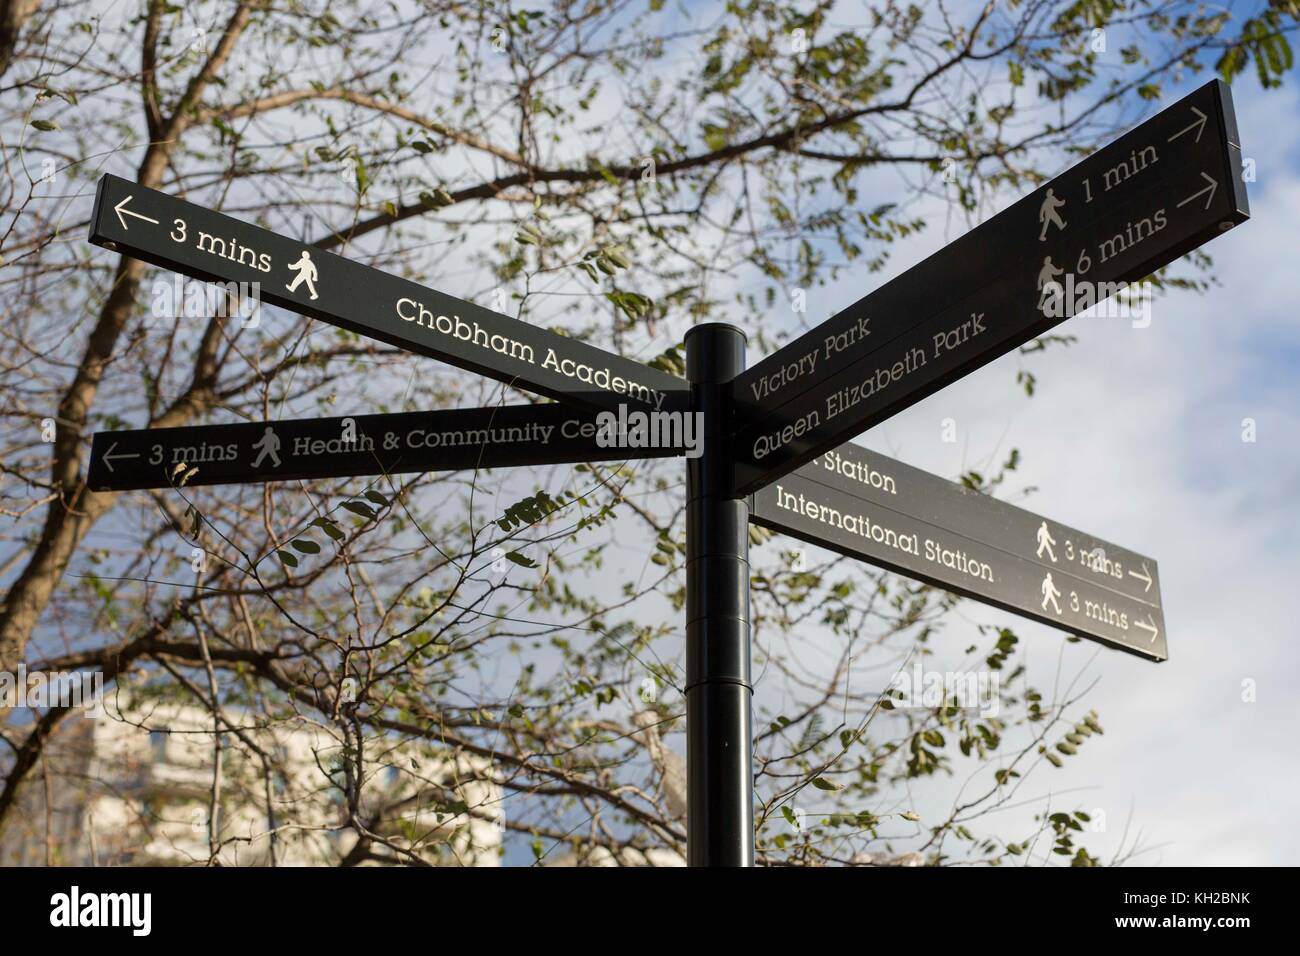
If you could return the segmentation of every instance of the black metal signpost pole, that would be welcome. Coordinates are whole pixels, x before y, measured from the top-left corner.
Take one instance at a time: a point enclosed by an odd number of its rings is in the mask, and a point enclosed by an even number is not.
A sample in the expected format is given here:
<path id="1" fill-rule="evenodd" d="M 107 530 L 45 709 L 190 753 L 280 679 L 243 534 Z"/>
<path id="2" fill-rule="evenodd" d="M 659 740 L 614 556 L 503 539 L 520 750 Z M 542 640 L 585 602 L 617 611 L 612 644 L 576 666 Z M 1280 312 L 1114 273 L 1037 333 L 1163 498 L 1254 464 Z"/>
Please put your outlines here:
<path id="1" fill-rule="evenodd" d="M 687 665 L 688 863 L 692 866 L 752 866 L 754 853 L 748 530 L 748 503 L 734 492 L 731 405 L 732 380 L 744 369 L 745 335 L 735 326 L 717 323 L 694 327 L 685 335 L 687 373 L 694 395 L 693 408 L 703 415 L 702 455 L 687 462 Z"/>

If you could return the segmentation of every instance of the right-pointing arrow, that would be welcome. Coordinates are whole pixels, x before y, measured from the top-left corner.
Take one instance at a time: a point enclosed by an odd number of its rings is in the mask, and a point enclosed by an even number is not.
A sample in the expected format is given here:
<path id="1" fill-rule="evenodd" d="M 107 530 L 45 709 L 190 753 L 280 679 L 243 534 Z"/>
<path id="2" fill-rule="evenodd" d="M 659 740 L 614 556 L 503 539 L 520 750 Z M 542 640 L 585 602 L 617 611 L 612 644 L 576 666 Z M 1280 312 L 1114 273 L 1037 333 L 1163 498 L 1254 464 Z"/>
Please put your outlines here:
<path id="1" fill-rule="evenodd" d="M 1192 106 L 1192 112 L 1199 118 L 1188 126 L 1169 137 L 1167 142 L 1171 142 L 1193 129 L 1197 130 L 1194 141 L 1198 143 L 1209 116 Z"/>
<path id="2" fill-rule="evenodd" d="M 1159 631 L 1151 615 L 1148 615 L 1148 619 L 1146 622 L 1138 620 L 1134 620 L 1134 626 L 1150 632 L 1151 636 L 1151 643 L 1154 643 L 1156 639 L 1159 635 Z"/>
<path id="3" fill-rule="evenodd" d="M 1130 569 L 1128 572 L 1129 575 L 1145 582 L 1144 593 L 1148 593 L 1153 582 L 1145 562 L 1142 563 L 1142 574 Z"/>
<path id="4" fill-rule="evenodd" d="M 1198 198 L 1199 196 L 1208 192 L 1209 194 L 1204 209 L 1209 210 L 1217 185 L 1217 181 L 1203 171 L 1201 175 L 1208 184 L 1196 193 L 1188 197 L 1177 204 L 1176 208 L 1180 208 L 1190 202 Z"/>

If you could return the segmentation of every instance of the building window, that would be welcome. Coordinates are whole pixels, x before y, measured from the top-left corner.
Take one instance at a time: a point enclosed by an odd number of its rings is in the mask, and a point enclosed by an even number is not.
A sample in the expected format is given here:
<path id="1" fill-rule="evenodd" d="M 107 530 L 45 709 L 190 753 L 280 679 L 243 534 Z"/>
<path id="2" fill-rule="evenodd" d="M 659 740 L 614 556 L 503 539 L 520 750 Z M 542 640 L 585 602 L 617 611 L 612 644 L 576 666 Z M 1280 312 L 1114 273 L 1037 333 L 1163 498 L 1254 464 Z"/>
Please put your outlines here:
<path id="1" fill-rule="evenodd" d="M 167 759 L 167 747 L 169 732 L 167 727 L 157 728 L 149 732 L 149 741 L 151 750 L 154 760 L 164 763 Z"/>

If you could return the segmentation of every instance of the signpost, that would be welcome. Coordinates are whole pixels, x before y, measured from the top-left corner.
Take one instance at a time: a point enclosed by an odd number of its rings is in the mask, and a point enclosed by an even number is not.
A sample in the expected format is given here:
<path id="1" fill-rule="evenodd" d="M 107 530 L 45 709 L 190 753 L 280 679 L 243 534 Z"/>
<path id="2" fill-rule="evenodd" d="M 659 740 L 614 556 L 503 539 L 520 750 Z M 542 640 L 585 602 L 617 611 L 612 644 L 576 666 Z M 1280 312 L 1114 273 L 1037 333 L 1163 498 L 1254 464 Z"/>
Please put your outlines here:
<path id="1" fill-rule="evenodd" d="M 485 308 L 115 176 L 106 175 L 99 181 L 89 241 L 205 281 L 246 284 L 260 301 L 292 310 L 402 349 L 496 379 L 514 387 L 599 409 L 615 409 L 620 403 L 646 412 L 682 409 L 689 398 L 686 382 L 676 376 Z"/>
<path id="2" fill-rule="evenodd" d="M 1034 337 L 1249 217 L 1229 89 L 1217 80 L 1201 88 L 746 372 L 743 331 L 720 323 L 696 326 L 685 339 L 688 381 L 113 176 L 100 180 L 90 241 L 203 280 L 259 284 L 253 292 L 262 300 L 566 403 L 97 434 L 92 445 L 88 482 L 97 491 L 686 455 L 688 858 L 692 865 L 750 865 L 753 861 L 753 794 L 748 527 L 750 521 L 1157 662 L 1168 657 L 1156 562 L 847 443 L 848 439 Z M 622 429 L 632 409 L 644 419 L 689 417 L 701 445 L 600 440 L 600 422 L 616 411 Z"/>
<path id="3" fill-rule="evenodd" d="M 751 520 L 759 525 L 1048 624 L 1158 662 L 1168 658 L 1156 562 L 984 494 L 850 444 L 823 455 L 753 495 Z"/>
<path id="4" fill-rule="evenodd" d="M 1140 279 L 1249 217 L 1236 123 L 1228 87 L 1216 79 L 1180 101 L 740 375 L 737 381 L 737 487 L 749 493 L 894 415 L 955 380 L 1013 350 L 1094 303 L 1116 294 L 1118 284 Z"/>
<path id="5" fill-rule="evenodd" d="M 313 479 L 633 459 L 682 455 L 688 448 L 661 443 L 639 445 L 604 443 L 599 414 L 555 404 L 385 414 L 97 433 L 93 439 L 88 472 L 89 488 L 100 491 Z"/>

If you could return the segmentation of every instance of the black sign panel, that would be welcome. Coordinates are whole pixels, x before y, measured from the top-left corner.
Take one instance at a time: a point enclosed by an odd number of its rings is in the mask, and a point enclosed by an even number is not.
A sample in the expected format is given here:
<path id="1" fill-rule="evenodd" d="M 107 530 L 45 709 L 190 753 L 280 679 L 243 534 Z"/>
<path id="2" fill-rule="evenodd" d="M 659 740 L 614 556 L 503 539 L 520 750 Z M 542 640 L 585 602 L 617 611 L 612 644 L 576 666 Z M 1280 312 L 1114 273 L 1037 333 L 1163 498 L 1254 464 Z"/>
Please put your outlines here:
<path id="1" fill-rule="evenodd" d="M 1156 562 L 1035 514 L 848 443 L 768 485 L 752 496 L 752 522 L 971 598 L 1156 661 L 1168 658 Z"/>
<path id="2" fill-rule="evenodd" d="M 619 427 L 622 420 L 610 413 L 593 413 L 553 404 L 387 414 L 95 433 L 87 478 L 91 490 L 103 491 L 343 477 L 665 457 L 684 455 L 693 437 L 636 430 L 637 414 L 628 413 L 634 428 Z M 620 447 L 604 447 L 607 435 L 621 433 Z"/>
<path id="3" fill-rule="evenodd" d="M 735 383 L 739 422 L 736 474 L 738 490 L 750 492 L 886 419 L 946 385 L 1040 335 L 1072 315 L 1116 294 L 1119 284 L 1138 280 L 1248 218 L 1238 135 L 1228 87 L 1218 80 L 1211 82 L 742 374 Z"/>
<path id="4" fill-rule="evenodd" d="M 553 398 L 600 409 L 681 410 L 690 398 L 687 383 L 676 376 L 526 323 L 261 228 L 107 174 L 99 182 L 89 241 L 205 281 L 247 284 L 253 298 L 309 316 L 371 338 Z"/>

